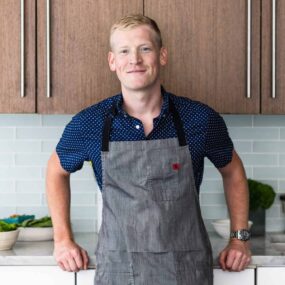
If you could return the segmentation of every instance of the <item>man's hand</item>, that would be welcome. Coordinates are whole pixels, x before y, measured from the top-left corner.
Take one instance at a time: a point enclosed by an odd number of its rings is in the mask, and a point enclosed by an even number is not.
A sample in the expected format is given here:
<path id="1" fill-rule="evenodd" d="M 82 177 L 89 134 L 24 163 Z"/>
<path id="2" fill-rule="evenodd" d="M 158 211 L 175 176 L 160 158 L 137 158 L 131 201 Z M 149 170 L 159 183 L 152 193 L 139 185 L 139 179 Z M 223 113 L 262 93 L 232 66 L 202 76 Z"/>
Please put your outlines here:
<path id="1" fill-rule="evenodd" d="M 66 240 L 68 241 L 55 242 L 54 245 L 54 256 L 58 265 L 65 271 L 73 272 L 77 272 L 82 269 L 86 270 L 87 269 L 88 261 L 88 256 L 87 252 L 74 242 L 71 240 Z"/>
<path id="2" fill-rule="evenodd" d="M 234 271 L 241 271 L 245 269 L 250 263 L 251 259 L 251 252 L 249 248 L 249 243 L 248 241 L 246 242 L 234 239 L 230 239 L 229 243 L 225 249 L 220 253 L 219 257 L 219 261 L 221 266 L 223 270 Z"/>

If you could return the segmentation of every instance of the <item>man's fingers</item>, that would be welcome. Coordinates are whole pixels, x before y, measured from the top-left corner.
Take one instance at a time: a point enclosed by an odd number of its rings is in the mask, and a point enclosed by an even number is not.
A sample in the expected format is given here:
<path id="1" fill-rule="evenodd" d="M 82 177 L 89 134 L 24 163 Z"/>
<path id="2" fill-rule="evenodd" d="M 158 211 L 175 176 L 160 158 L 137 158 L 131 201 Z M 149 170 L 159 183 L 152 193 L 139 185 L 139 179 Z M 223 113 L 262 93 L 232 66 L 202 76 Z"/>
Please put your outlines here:
<path id="1" fill-rule="evenodd" d="M 222 251 L 220 254 L 219 259 L 220 264 L 223 270 L 226 270 L 226 261 L 225 263 L 226 259 L 226 255 L 227 255 L 226 251 Z"/>
<path id="2" fill-rule="evenodd" d="M 231 258 L 230 262 L 228 263 L 227 261 L 227 265 L 228 269 L 232 270 L 233 271 L 238 271 L 239 268 L 241 264 L 243 254 L 241 252 L 237 251 L 231 251 L 229 255 Z"/>
<path id="3" fill-rule="evenodd" d="M 83 249 L 81 249 L 81 253 L 83 260 L 83 267 L 86 271 L 87 270 L 88 262 L 89 260 L 87 252 Z"/>

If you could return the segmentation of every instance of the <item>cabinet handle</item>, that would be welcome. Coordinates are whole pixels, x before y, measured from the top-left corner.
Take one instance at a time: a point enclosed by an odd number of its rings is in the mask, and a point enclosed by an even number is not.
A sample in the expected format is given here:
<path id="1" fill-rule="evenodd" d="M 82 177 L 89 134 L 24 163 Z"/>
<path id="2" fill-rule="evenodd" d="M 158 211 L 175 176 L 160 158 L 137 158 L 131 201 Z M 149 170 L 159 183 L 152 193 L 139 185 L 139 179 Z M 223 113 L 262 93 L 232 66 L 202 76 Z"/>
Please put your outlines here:
<path id="1" fill-rule="evenodd" d="M 275 99 L 276 97 L 276 0 L 272 0 L 272 99 Z"/>
<path id="2" fill-rule="evenodd" d="M 50 90 L 50 0 L 47 0 L 46 3 L 46 42 L 46 70 L 47 74 L 46 81 L 46 97 L 49 98 L 51 97 Z"/>
<path id="3" fill-rule="evenodd" d="M 247 98 L 251 98 L 251 0 L 248 0 L 247 3 L 247 25 Z"/>
<path id="4" fill-rule="evenodd" d="M 25 58 L 24 60 L 25 52 L 25 45 L 24 41 L 25 37 L 24 15 L 25 11 L 25 5 L 24 0 L 21 0 L 20 5 L 20 43 L 21 41 L 20 48 L 20 85 L 21 83 L 20 90 L 21 98 L 24 98 L 25 96 Z"/>

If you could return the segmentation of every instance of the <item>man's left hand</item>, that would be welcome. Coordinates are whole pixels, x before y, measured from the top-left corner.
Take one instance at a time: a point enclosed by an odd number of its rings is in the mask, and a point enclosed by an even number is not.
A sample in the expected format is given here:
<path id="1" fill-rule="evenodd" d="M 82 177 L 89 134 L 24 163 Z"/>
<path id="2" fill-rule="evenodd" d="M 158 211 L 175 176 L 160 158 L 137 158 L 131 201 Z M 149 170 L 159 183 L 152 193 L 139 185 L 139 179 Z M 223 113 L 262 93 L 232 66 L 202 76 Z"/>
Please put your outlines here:
<path id="1" fill-rule="evenodd" d="M 245 269 L 250 263 L 251 259 L 251 252 L 249 248 L 249 242 L 242 241 L 235 239 L 230 239 L 229 243 L 225 249 L 220 253 L 219 257 L 219 261 L 221 266 L 223 270 L 234 271 L 241 271 Z"/>

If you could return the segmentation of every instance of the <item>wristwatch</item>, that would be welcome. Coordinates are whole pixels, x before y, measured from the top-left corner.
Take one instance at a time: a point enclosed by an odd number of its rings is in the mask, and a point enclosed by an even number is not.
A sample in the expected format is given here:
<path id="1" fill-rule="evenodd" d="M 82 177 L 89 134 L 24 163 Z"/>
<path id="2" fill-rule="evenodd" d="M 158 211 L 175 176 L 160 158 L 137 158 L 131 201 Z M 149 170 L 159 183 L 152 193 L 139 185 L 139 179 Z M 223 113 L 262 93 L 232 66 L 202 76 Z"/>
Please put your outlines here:
<path id="1" fill-rule="evenodd" d="M 235 238 L 239 240 L 246 241 L 250 239 L 251 235 L 250 231 L 246 229 L 240 229 L 242 230 L 232 231 L 231 230 L 230 237 L 231 238 Z"/>

